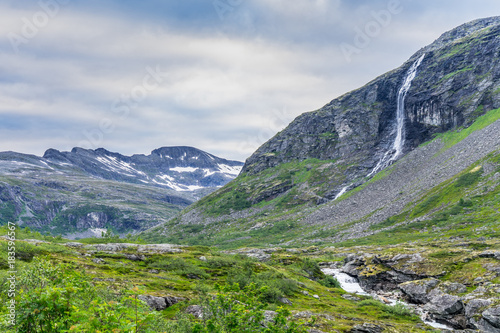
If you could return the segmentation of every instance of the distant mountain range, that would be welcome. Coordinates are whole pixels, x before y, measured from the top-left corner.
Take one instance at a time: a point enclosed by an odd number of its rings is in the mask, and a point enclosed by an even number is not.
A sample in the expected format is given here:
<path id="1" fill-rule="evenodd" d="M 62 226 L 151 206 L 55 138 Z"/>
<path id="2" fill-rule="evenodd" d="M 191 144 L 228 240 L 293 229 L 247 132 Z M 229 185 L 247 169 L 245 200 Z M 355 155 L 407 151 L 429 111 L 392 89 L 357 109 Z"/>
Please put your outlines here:
<path id="1" fill-rule="evenodd" d="M 53 149 L 48 149 L 42 157 L 11 152 L 0 152 L 0 162 L 4 164 L 11 162 L 13 166 L 22 164 L 57 170 L 64 173 L 84 172 L 90 176 L 130 183 L 145 184 L 169 188 L 176 191 L 192 191 L 209 188 L 220 187 L 237 176 L 243 166 L 242 162 L 226 160 L 192 147 L 164 147 L 152 151 L 150 155 L 140 155 L 126 156 L 103 149 L 90 150 L 79 148 L 73 148 L 71 152 L 63 152 Z"/>
<path id="2" fill-rule="evenodd" d="M 174 214 L 201 197 L 224 185 L 236 177 L 243 166 L 242 162 L 226 160 L 192 147 L 163 147 L 152 151 L 150 155 L 140 155 L 126 156 L 100 148 L 95 150 L 75 148 L 70 152 L 63 152 L 53 149 L 47 150 L 42 157 L 12 152 L 0 152 L 0 223 L 15 221 L 41 231 L 61 233 L 71 237 L 99 234 L 102 229 L 110 228 L 120 233 L 134 232 L 167 220 Z"/>

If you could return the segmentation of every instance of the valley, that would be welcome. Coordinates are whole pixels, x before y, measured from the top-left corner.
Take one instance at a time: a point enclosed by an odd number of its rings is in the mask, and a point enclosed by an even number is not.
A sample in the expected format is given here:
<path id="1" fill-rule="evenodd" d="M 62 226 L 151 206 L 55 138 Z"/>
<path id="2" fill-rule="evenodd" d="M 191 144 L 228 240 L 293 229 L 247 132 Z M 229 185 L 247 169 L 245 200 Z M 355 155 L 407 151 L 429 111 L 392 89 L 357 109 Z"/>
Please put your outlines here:
<path id="1" fill-rule="evenodd" d="M 191 147 L 163 147 L 144 155 L 125 156 L 102 149 L 61 152 L 51 149 L 41 157 L 9 152 L 0 153 L 0 236 L 0 260 L 1 330 L 8 333 L 17 331 L 8 321 L 7 299 L 15 300 L 19 332 L 151 332 L 188 333 L 242 332 L 293 333 L 500 332 L 500 17 L 471 21 L 448 32 L 415 53 L 403 65 L 336 99 L 315 111 L 304 113 L 264 144 L 243 163 L 226 160 Z M 17 273 L 15 297 L 9 295 L 12 270 Z M 351 291 L 334 277 L 355 286 Z"/>

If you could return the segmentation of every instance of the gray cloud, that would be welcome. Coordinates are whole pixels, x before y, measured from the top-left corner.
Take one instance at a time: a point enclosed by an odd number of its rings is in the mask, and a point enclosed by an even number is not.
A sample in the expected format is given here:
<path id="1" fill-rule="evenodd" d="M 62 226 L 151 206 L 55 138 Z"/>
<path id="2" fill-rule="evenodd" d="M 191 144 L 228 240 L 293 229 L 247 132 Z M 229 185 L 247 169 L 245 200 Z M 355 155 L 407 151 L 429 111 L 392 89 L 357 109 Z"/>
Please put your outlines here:
<path id="1" fill-rule="evenodd" d="M 304 0 L 284 1 L 244 0 L 221 14 L 210 1 L 146 1 L 142 3 L 123 1 L 98 2 L 91 0 L 71 2 L 61 7 L 33 37 L 18 45 L 19 52 L 15 52 L 8 38 L 14 33 L 22 36 L 23 25 L 42 10 L 36 3 L 7 1 L 0 5 L 0 34 L 5 37 L 0 43 L 0 149 L 42 154 L 46 148 L 69 149 L 74 146 L 104 147 L 127 154 L 146 153 L 155 148 L 167 145 L 192 145 L 227 158 L 244 159 L 300 113 L 317 109 L 339 95 L 359 87 L 375 77 L 398 66 L 420 48 L 431 42 L 445 31 L 469 20 L 492 15 L 500 9 L 500 4 L 492 0 L 466 1 L 399 1 L 400 12 L 392 15 L 368 42 L 347 60 L 341 45 L 355 45 L 356 32 L 367 27 L 395 0 L 377 1 Z"/>

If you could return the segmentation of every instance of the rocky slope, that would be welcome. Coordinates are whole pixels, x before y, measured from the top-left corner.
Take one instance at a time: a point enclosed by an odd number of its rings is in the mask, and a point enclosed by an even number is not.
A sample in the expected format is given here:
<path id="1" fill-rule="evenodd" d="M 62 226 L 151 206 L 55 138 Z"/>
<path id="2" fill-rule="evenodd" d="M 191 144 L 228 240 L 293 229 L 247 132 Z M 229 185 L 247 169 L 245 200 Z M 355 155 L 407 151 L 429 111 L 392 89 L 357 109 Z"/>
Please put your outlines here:
<path id="1" fill-rule="evenodd" d="M 241 162 L 225 160 L 192 147 L 164 147 L 153 151 L 149 156 L 141 155 L 125 156 L 102 149 L 90 150 L 75 148 L 70 152 L 62 152 L 52 149 L 47 150 L 43 157 L 10 152 L 0 152 L 0 225 L 12 221 L 39 231 L 65 235 L 69 237 L 98 236 L 108 228 L 120 234 L 133 233 L 153 226 L 167 220 L 184 208 L 206 194 L 225 184 L 237 175 L 242 166 Z"/>
<path id="2" fill-rule="evenodd" d="M 490 204 L 486 196 L 498 187 L 497 159 L 500 143 L 498 134 L 500 113 L 500 17 L 473 21 L 444 34 L 432 44 L 420 50 L 399 68 L 381 76 L 359 89 L 337 98 L 319 110 L 301 115 L 285 129 L 258 149 L 246 162 L 240 177 L 183 212 L 179 217 L 145 234 L 154 239 L 168 238 L 172 242 L 176 237 L 193 242 L 211 239 L 212 243 L 227 246 L 247 244 L 285 244 L 289 241 L 297 242 L 340 241 L 373 235 L 385 231 L 384 227 L 399 228 L 402 224 L 434 219 L 459 201 L 480 194 L 486 194 L 474 208 L 479 210 Z M 394 146 L 398 131 L 398 99 L 404 81 L 408 78 L 409 68 L 422 58 L 404 100 L 401 155 L 397 156 L 397 162 L 378 172 L 373 172 L 384 156 L 395 156 Z M 478 167 L 481 172 L 477 182 L 466 186 L 452 198 L 443 193 L 444 183 L 456 181 Z M 436 205 L 415 213 L 413 209 L 426 202 L 430 193 L 436 196 Z M 453 216 L 457 221 L 466 214 L 465 210 Z M 190 235 L 184 233 L 188 229 L 195 231 Z M 491 219 L 498 212 L 489 212 Z"/>

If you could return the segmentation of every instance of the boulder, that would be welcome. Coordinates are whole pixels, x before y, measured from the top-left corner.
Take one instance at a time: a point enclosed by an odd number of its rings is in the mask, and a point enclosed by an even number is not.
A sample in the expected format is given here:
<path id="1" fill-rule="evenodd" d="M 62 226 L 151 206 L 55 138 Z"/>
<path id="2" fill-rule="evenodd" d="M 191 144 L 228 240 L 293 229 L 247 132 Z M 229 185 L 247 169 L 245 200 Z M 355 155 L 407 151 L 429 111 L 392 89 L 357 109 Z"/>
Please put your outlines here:
<path id="1" fill-rule="evenodd" d="M 473 299 L 468 302 L 465 306 L 465 313 L 468 318 L 472 317 L 478 313 L 480 309 L 484 308 L 488 306 L 492 303 L 490 300 L 482 299 Z"/>
<path id="2" fill-rule="evenodd" d="M 439 284 L 437 288 L 443 292 L 449 294 L 457 294 L 466 293 L 468 288 L 464 285 L 459 283 L 454 283 L 446 281 Z"/>
<path id="3" fill-rule="evenodd" d="M 147 303 L 148 306 L 153 309 L 159 311 L 166 309 L 167 307 L 164 297 L 159 297 L 147 295 L 139 295 L 137 298 Z"/>
<path id="4" fill-rule="evenodd" d="M 186 308 L 185 312 L 192 315 L 197 319 L 202 319 L 203 317 L 203 310 L 201 306 L 199 305 L 191 305 Z"/>
<path id="5" fill-rule="evenodd" d="M 265 310 L 264 312 L 264 316 L 263 323 L 260 324 L 264 324 L 265 327 L 268 324 L 273 322 L 275 317 L 277 316 L 277 312 L 268 310 Z"/>
<path id="6" fill-rule="evenodd" d="M 467 320 L 468 327 L 478 329 L 484 325 L 484 319 L 478 318 L 477 314 L 482 312 L 487 307 L 493 303 L 489 300 L 483 299 L 471 299 L 465 306 L 465 313 Z"/>
<path id="7" fill-rule="evenodd" d="M 377 325 L 369 323 L 363 323 L 365 324 L 355 326 L 351 329 L 350 333 L 379 333 L 383 332 L 383 328 Z"/>
<path id="8" fill-rule="evenodd" d="M 485 251 L 479 254 L 479 257 L 484 258 L 494 258 L 498 260 L 500 260 L 500 251 L 495 251 L 487 250 L 489 251 Z"/>
<path id="9" fill-rule="evenodd" d="M 293 304 L 289 299 L 285 297 L 282 297 L 278 299 L 279 302 L 283 304 L 289 305 L 293 305 Z"/>
<path id="10" fill-rule="evenodd" d="M 456 296 L 451 295 L 442 293 L 435 296 L 423 308 L 431 313 L 443 315 L 453 315 L 458 314 L 464 311 L 464 306 L 460 298 Z"/>
<path id="11" fill-rule="evenodd" d="M 124 257 L 132 261 L 142 261 L 146 260 L 146 257 L 144 255 L 130 254 L 124 254 Z"/>
<path id="12" fill-rule="evenodd" d="M 148 295 L 139 295 L 137 298 L 145 302 L 153 309 L 159 311 L 163 310 L 181 301 L 182 301 L 186 300 L 184 298 L 169 296 L 160 296 L 160 297 Z"/>
<path id="13" fill-rule="evenodd" d="M 64 244 L 62 244 L 68 247 L 80 248 L 84 246 L 84 244 L 77 242 L 68 242 Z"/>
<path id="14" fill-rule="evenodd" d="M 497 331 L 500 332 L 500 306 L 496 307 L 490 308 L 482 312 L 482 316 L 485 321 L 493 327 L 499 330 Z"/>
<path id="15" fill-rule="evenodd" d="M 399 285 L 399 287 L 408 298 L 409 298 L 410 302 L 420 304 L 427 304 L 430 300 L 429 292 L 438 285 L 440 281 L 436 279 L 430 278 L 431 279 L 426 279 L 406 282 Z"/>

